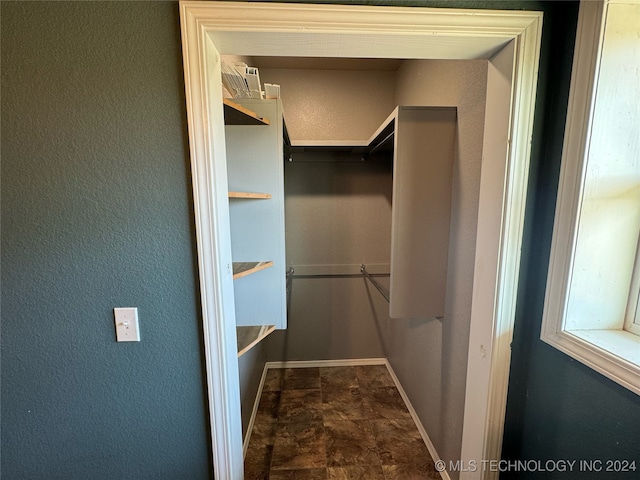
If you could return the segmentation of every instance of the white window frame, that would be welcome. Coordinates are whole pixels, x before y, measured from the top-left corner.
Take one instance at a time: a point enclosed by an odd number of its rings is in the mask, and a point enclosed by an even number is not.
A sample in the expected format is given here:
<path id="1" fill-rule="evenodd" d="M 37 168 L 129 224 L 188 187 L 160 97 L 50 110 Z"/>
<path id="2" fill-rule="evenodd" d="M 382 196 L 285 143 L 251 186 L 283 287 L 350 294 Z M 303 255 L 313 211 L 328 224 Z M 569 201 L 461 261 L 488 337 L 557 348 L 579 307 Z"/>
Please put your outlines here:
<path id="1" fill-rule="evenodd" d="M 592 327 L 583 327 L 578 319 L 568 313 L 570 288 L 575 276 L 583 274 L 582 270 L 574 269 L 578 227 L 581 214 L 587 155 L 590 140 L 596 90 L 605 30 L 604 25 L 608 7 L 614 3 L 633 3 L 628 0 L 585 1 L 581 0 L 564 143 L 558 195 L 545 303 L 541 333 L 542 340 L 632 391 L 640 395 L 640 326 L 638 322 L 638 294 L 640 283 L 638 249 L 636 253 L 635 271 L 629 286 L 626 308 L 620 315 L 620 324 L 617 328 L 612 326 L 599 329 Z"/>
<path id="2" fill-rule="evenodd" d="M 636 252 L 636 256 L 633 276 L 627 308 L 624 329 L 632 333 L 640 336 L 640 240 Z"/>

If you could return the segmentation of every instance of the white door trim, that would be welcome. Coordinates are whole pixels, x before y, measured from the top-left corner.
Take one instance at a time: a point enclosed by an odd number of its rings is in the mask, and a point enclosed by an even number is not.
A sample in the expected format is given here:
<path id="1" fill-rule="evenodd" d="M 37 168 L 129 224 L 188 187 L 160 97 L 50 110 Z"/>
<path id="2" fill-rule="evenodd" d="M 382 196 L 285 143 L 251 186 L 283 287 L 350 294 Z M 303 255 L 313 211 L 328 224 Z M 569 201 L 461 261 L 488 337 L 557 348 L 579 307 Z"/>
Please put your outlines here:
<path id="1" fill-rule="evenodd" d="M 223 122 L 219 76 L 219 54 L 347 57 L 489 59 L 499 73 L 513 66 L 507 131 L 485 126 L 478 229 L 474 280 L 462 454 L 462 461 L 500 458 L 522 236 L 543 13 L 535 12 L 296 4 L 215 2 L 180 2 L 180 7 L 187 104 L 207 376 L 215 478 L 243 479 L 242 446 L 231 263 Z M 489 478 L 490 472 L 464 472 L 461 479 Z M 505 51 L 512 55 L 505 61 Z M 498 144 L 494 150 L 485 147 Z"/>

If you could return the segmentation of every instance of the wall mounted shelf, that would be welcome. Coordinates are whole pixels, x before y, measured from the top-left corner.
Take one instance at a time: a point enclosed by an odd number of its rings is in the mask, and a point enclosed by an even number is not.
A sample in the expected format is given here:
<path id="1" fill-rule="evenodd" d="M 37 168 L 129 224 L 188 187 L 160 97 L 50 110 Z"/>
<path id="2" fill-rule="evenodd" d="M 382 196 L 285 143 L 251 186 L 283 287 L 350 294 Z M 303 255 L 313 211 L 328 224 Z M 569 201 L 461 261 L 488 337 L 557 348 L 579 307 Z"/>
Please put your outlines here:
<path id="1" fill-rule="evenodd" d="M 237 333 L 237 338 L 238 358 L 251 349 L 275 330 L 275 325 L 263 325 L 261 326 L 252 326 L 236 327 Z"/>
<path id="2" fill-rule="evenodd" d="M 258 114 L 248 109 L 229 99 L 224 98 L 223 101 L 224 109 L 225 125 L 270 125 L 270 121 L 268 119 L 258 116 Z"/>
<path id="3" fill-rule="evenodd" d="M 233 279 L 235 280 L 273 266 L 273 261 L 266 261 L 262 262 L 233 262 Z"/>
<path id="4" fill-rule="evenodd" d="M 246 192 L 228 191 L 228 198 L 251 199 L 270 199 L 273 195 L 266 193 Z"/>
<path id="5" fill-rule="evenodd" d="M 385 120 L 369 139 L 365 141 L 351 140 L 326 140 L 322 141 L 312 140 L 303 140 L 295 141 L 291 144 L 290 151 L 291 156 L 296 155 L 296 159 L 291 157 L 295 161 L 315 161 L 319 158 L 325 158 L 329 155 L 333 161 L 346 161 L 351 160 L 362 161 L 371 158 L 376 154 L 378 159 L 387 159 L 392 158 L 394 150 L 395 124 L 397 114 L 394 112 Z"/>

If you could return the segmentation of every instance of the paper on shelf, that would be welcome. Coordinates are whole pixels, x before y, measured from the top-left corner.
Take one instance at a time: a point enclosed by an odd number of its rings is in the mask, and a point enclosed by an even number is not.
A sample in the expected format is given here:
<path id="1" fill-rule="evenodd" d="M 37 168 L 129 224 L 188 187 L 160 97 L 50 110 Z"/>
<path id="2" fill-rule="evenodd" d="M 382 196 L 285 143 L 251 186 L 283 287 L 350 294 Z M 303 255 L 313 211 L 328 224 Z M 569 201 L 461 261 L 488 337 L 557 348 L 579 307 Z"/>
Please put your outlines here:
<path id="1" fill-rule="evenodd" d="M 264 84 L 265 92 L 265 98 L 268 99 L 276 99 L 280 98 L 280 85 L 276 84 L 272 84 L 266 83 Z"/>
<path id="2" fill-rule="evenodd" d="M 245 63 L 240 62 L 232 64 L 223 62 L 221 66 L 222 82 L 224 87 L 229 91 L 233 98 L 263 98 L 258 69 L 255 67 L 250 67 Z"/>
<path id="3" fill-rule="evenodd" d="M 223 62 L 221 65 L 221 74 L 224 87 L 231 93 L 234 98 L 244 98 L 248 97 L 248 89 L 246 85 L 246 82 L 241 72 L 234 66 Z"/>
<path id="4" fill-rule="evenodd" d="M 255 67 L 245 67 L 245 80 L 248 87 L 250 98 L 263 98 L 262 93 L 259 75 L 258 69 Z"/>

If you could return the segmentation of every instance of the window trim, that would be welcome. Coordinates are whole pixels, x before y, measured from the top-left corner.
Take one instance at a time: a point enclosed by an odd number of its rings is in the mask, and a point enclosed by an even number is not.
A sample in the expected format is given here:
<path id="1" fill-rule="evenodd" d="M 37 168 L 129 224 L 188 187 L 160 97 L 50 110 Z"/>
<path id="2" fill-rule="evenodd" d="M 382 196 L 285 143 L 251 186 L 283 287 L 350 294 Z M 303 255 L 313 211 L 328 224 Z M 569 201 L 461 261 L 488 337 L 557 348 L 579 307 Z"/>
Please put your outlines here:
<path id="1" fill-rule="evenodd" d="M 580 214 L 586 162 L 585 157 L 590 138 L 595 96 L 596 79 L 598 79 L 604 33 L 603 19 L 610 1 L 582 1 L 580 6 L 569 100 L 553 236 L 541 335 L 542 340 L 632 391 L 640 395 L 640 363 L 636 355 L 626 355 L 621 344 L 633 345 L 636 341 L 640 349 L 640 336 L 625 330 L 595 330 L 571 331 L 564 328 L 566 319 L 569 287 L 573 273 L 577 235 L 577 227 Z M 613 331 L 620 340 L 621 348 L 611 344 L 611 335 Z M 634 280 L 636 286 L 639 279 L 636 273 Z M 603 332 L 602 338 L 598 338 L 598 332 Z"/>
<path id="2" fill-rule="evenodd" d="M 640 238 L 636 251 L 636 255 L 632 280 L 625 318 L 624 329 L 636 335 L 640 335 Z"/>

